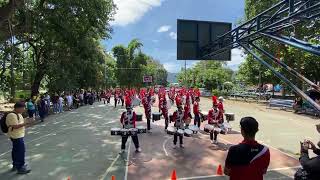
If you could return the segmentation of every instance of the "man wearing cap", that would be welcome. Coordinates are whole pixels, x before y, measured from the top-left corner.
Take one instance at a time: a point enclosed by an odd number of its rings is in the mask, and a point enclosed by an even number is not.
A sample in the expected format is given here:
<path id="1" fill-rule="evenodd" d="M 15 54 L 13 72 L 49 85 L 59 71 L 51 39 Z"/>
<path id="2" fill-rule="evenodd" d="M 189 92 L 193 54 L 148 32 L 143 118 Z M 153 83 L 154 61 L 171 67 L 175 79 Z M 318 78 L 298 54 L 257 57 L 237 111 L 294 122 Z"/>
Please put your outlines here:
<path id="1" fill-rule="evenodd" d="M 29 124 L 28 123 L 24 121 L 22 114 L 25 110 L 25 105 L 23 102 L 19 102 L 14 105 L 14 109 L 12 113 L 9 113 L 6 117 L 6 124 L 8 127 L 8 132 L 7 134 L 10 138 L 12 142 L 12 159 L 13 163 L 12 171 L 17 171 L 18 174 L 26 174 L 30 172 L 31 171 L 27 166 L 25 163 L 25 145 L 24 141 L 25 131 L 25 126 Z"/>
<path id="2" fill-rule="evenodd" d="M 184 129 L 184 124 L 186 119 L 185 112 L 184 113 L 183 108 L 181 104 L 179 103 L 177 103 L 177 106 L 178 110 L 174 112 L 173 117 L 174 122 L 174 126 L 175 126 L 177 130 L 182 129 Z M 174 135 L 174 139 L 173 141 L 174 147 L 173 147 L 175 150 L 178 139 L 178 135 L 179 136 L 180 146 L 182 148 L 184 148 L 183 143 L 183 135 L 181 135 L 176 132 Z"/>
<path id="3" fill-rule="evenodd" d="M 126 107 L 127 111 L 122 113 L 120 121 L 123 127 L 123 128 L 128 129 L 135 128 L 136 126 L 136 114 L 133 110 L 130 104 L 127 104 Z M 138 136 L 136 135 L 132 135 L 134 136 L 131 136 L 133 142 L 136 148 L 136 152 L 141 152 L 141 148 L 139 147 L 139 143 Z M 125 146 L 128 138 L 127 134 L 126 136 L 122 136 L 121 152 L 122 154 L 125 150 Z"/>
<path id="4" fill-rule="evenodd" d="M 143 96 L 142 103 L 145 111 L 145 115 L 147 120 L 147 130 L 150 134 L 151 126 L 151 115 L 152 111 L 151 113 L 152 107 L 152 100 L 151 91 L 148 91 L 150 92 L 146 94 L 144 98 Z"/>
<path id="5" fill-rule="evenodd" d="M 263 180 L 263 176 L 267 171 L 270 161 L 270 153 L 268 147 L 260 144 L 255 140 L 255 136 L 258 131 L 258 123 L 255 118 L 249 117 L 243 117 L 240 122 L 241 129 L 241 133 L 244 139 L 240 144 L 230 147 L 225 163 L 225 169 L 224 173 L 229 176 L 230 176 L 230 180 Z"/>

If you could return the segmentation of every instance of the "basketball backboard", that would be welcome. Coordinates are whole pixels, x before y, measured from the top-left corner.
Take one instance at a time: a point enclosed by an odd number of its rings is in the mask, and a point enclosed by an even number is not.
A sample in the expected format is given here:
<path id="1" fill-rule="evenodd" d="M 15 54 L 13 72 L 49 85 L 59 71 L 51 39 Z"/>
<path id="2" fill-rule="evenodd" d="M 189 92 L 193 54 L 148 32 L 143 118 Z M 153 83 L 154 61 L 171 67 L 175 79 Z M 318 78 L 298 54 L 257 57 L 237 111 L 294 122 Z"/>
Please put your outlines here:
<path id="1" fill-rule="evenodd" d="M 202 52 L 202 48 L 210 43 L 215 41 L 221 36 L 226 33 L 232 30 L 232 23 L 202 21 L 186 20 L 178 19 L 177 24 L 177 60 L 212 60 L 231 61 L 231 49 L 219 54 L 212 57 L 204 57 L 204 54 Z"/>

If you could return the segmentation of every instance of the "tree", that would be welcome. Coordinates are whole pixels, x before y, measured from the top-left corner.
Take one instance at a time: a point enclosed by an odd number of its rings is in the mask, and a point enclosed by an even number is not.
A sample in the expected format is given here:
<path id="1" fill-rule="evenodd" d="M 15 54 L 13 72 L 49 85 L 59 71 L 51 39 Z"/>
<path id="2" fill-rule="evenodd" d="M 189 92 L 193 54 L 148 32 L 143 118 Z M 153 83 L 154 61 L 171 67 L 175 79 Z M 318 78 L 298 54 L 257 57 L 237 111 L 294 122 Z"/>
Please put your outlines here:
<path id="1" fill-rule="evenodd" d="M 222 89 L 223 84 L 226 82 L 231 81 L 233 72 L 232 70 L 226 67 L 225 68 L 225 63 L 223 63 L 216 61 L 201 61 L 198 63 L 192 68 L 187 69 L 186 73 L 187 80 L 185 77 L 185 71 L 183 68 L 181 71 L 178 75 L 178 79 L 182 84 L 183 85 L 189 87 L 196 87 L 205 88 L 210 90 L 215 89 Z"/>
<path id="2" fill-rule="evenodd" d="M 295 48 L 282 45 L 276 42 L 269 39 L 264 38 L 256 42 L 257 46 L 258 45 L 272 54 L 276 55 L 281 60 L 292 68 L 312 81 L 316 82 L 320 80 L 320 76 L 319 72 L 320 66 L 320 57 L 306 53 L 302 51 Z M 248 84 L 257 85 L 259 81 L 259 74 L 262 84 L 267 83 L 271 83 L 275 84 L 281 82 L 271 71 L 262 66 L 249 55 L 244 63 L 240 67 L 238 75 L 237 73 L 237 78 L 244 81 Z M 319 44 L 318 36 L 320 35 L 320 24 L 318 21 L 314 23 L 306 22 L 302 23 L 297 26 L 293 26 L 290 28 L 279 33 L 289 36 L 293 36 L 298 39 L 305 39 L 314 44 Z M 278 1 L 276 0 L 264 1 L 246 0 L 245 9 L 245 17 L 244 19 L 248 20 L 252 18 L 266 9 L 270 7 Z M 276 64 L 271 62 L 266 56 L 262 56 L 264 60 L 266 60 L 275 68 L 289 79 L 300 88 L 303 88 L 303 83 L 298 79 L 290 75 L 285 69 L 281 68 Z"/>
<path id="3" fill-rule="evenodd" d="M 79 84 L 81 86 L 85 84 L 94 86 L 102 79 L 104 83 L 104 78 L 101 73 L 104 65 L 104 54 L 100 44 L 100 39 L 108 39 L 112 30 L 109 23 L 113 18 L 115 11 L 115 6 L 112 0 L 75 0 L 71 1 L 67 0 L 29 0 L 27 6 L 23 2 L 23 8 L 14 9 L 12 21 L 16 43 L 15 46 L 19 44 L 24 46 L 19 48 L 30 52 L 30 57 L 26 61 L 33 66 L 31 89 L 33 95 L 39 94 L 39 88 L 44 77 L 50 82 L 52 86 L 60 84 L 63 85 L 66 79 L 62 74 L 76 76 L 83 81 L 80 82 L 71 78 L 68 79 L 73 82 L 67 82 L 70 86 Z M 1 42 L 6 42 L 10 36 L 3 36 Z M 6 30 L 1 26 L 0 32 Z M 100 80 L 98 82 L 92 80 Z"/>

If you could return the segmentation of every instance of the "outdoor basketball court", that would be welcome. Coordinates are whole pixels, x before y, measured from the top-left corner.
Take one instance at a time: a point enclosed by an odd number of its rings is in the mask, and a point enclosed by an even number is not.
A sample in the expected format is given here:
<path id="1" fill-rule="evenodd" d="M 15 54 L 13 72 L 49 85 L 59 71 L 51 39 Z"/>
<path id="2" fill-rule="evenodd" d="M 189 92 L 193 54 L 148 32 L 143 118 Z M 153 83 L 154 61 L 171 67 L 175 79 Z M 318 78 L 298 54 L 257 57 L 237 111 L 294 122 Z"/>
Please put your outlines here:
<path id="1" fill-rule="evenodd" d="M 127 162 L 128 168 L 128 179 L 133 180 L 150 179 L 151 177 L 154 179 L 170 179 L 172 171 L 175 169 L 177 173 L 177 177 L 180 179 L 225 179 L 226 177 L 216 176 L 216 170 L 219 165 L 224 166 L 224 162 L 227 154 L 228 148 L 233 145 L 241 142 L 242 138 L 238 132 L 234 131 L 227 135 L 219 135 L 219 145 L 210 144 L 209 135 L 202 131 L 192 137 L 184 137 L 184 148 L 181 149 L 178 145 L 176 149 L 173 149 L 173 136 L 167 135 L 164 131 L 164 127 L 159 123 L 163 123 L 163 120 L 154 124 L 151 134 L 146 134 L 139 137 L 143 151 L 142 153 L 135 153 L 135 149 L 133 143 L 130 142 L 129 161 Z M 292 176 L 299 164 L 298 160 L 276 149 L 270 148 L 271 156 L 271 162 L 269 167 L 269 171 L 266 178 L 287 179 L 291 179 Z"/>

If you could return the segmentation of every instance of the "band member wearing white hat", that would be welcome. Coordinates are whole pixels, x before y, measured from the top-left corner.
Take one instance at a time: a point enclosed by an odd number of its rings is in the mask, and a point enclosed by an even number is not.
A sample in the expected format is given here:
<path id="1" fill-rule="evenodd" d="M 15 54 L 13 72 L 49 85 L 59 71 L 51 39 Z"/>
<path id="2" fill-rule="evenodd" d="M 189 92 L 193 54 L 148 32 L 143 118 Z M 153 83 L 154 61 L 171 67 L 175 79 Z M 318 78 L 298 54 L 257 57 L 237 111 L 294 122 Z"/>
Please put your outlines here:
<path id="1" fill-rule="evenodd" d="M 177 106 L 178 110 L 174 112 L 173 117 L 174 122 L 174 126 L 175 126 L 177 130 L 182 129 L 184 129 L 185 117 L 185 111 L 184 113 L 183 108 L 181 104 L 179 103 L 177 103 Z M 176 145 L 178 140 L 178 136 L 179 136 L 180 146 L 182 148 L 184 148 L 183 143 L 183 134 L 179 134 L 178 131 L 174 134 L 174 139 L 173 141 L 174 147 L 172 148 L 176 148 Z"/>
<path id="2" fill-rule="evenodd" d="M 126 107 L 127 111 L 122 113 L 122 115 L 120 121 L 123 126 L 123 128 L 128 129 L 137 127 L 136 126 L 136 114 L 133 110 L 130 104 L 129 103 Z M 139 147 L 139 143 L 138 136 L 136 135 L 131 136 L 131 137 L 136 149 L 136 152 L 141 152 L 141 148 Z M 122 136 L 121 152 L 122 154 L 125 150 L 125 147 L 128 137 L 129 136 Z"/>
<path id="3" fill-rule="evenodd" d="M 213 99 L 213 107 L 208 113 L 208 124 L 209 124 L 214 126 L 214 130 L 210 132 L 210 139 L 211 139 L 213 144 L 217 144 L 218 142 L 217 138 L 219 133 L 220 133 L 221 129 L 219 128 L 223 125 L 222 124 L 220 117 L 220 113 L 218 107 L 217 101 L 215 96 L 211 99 Z"/>

